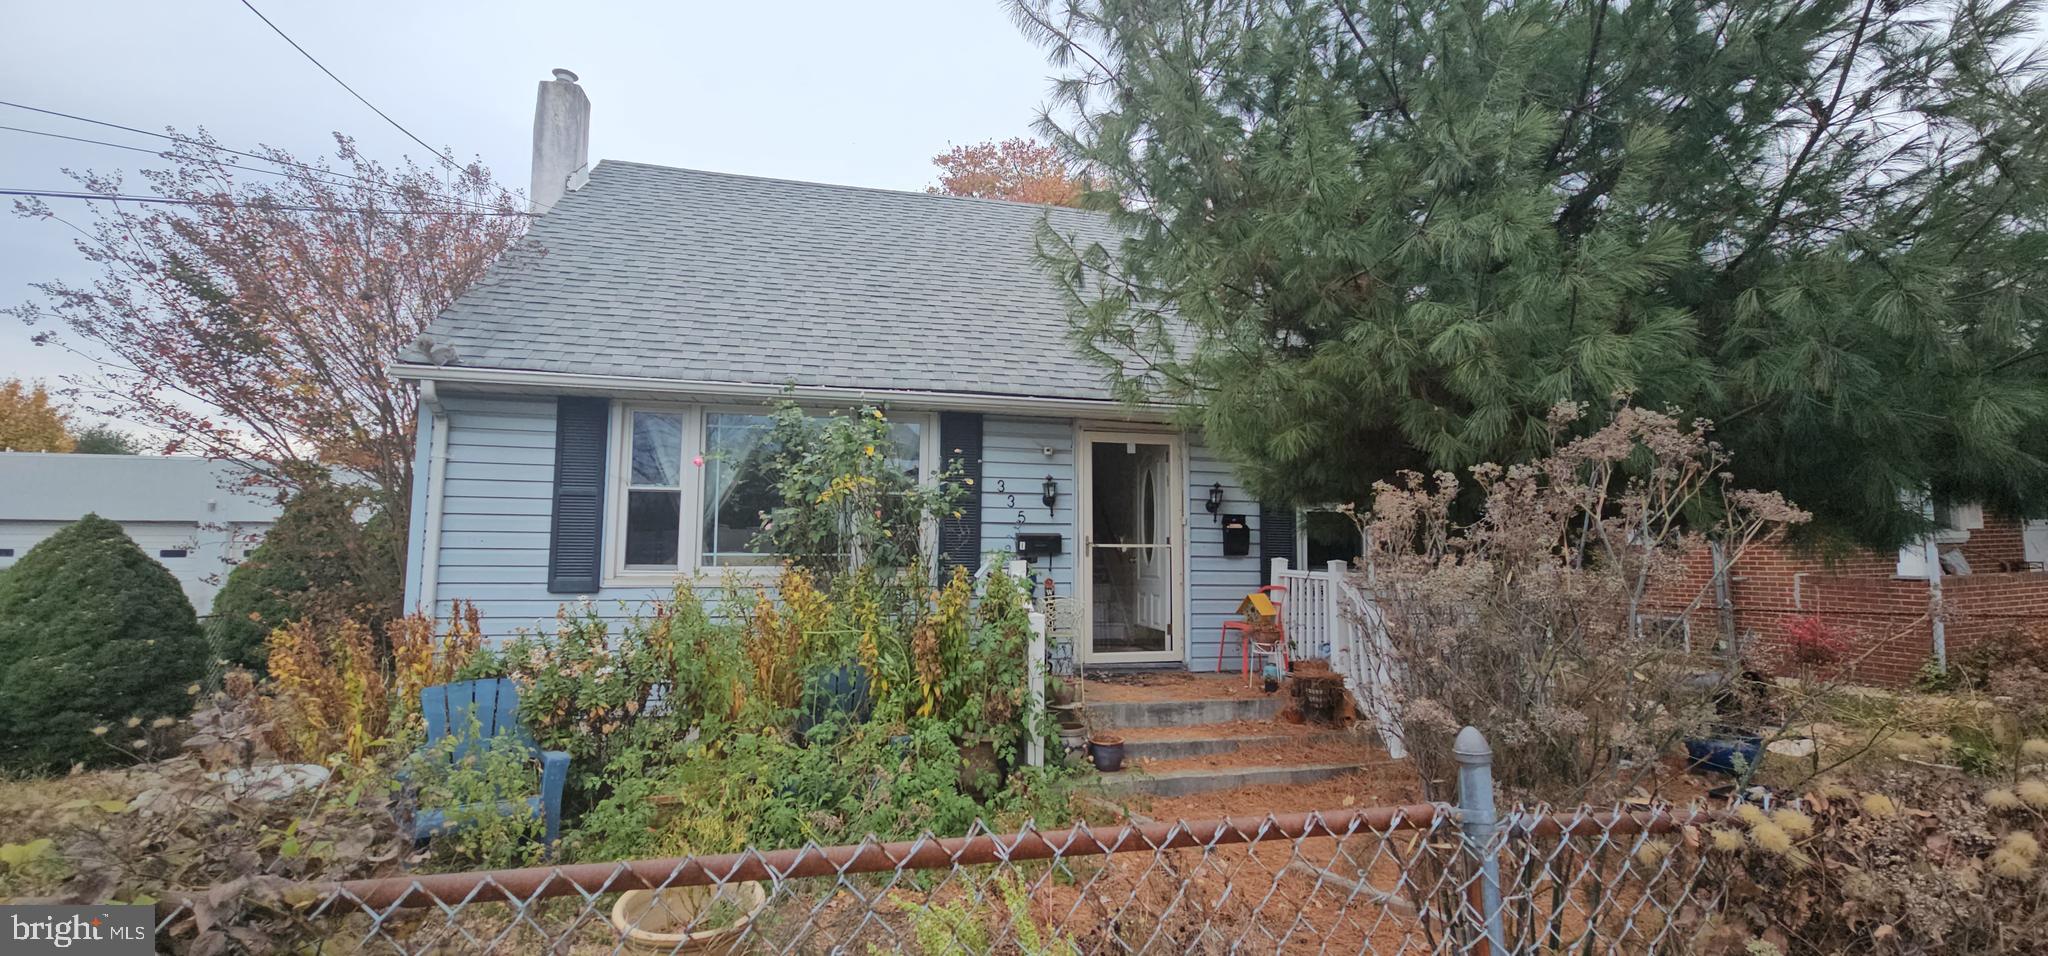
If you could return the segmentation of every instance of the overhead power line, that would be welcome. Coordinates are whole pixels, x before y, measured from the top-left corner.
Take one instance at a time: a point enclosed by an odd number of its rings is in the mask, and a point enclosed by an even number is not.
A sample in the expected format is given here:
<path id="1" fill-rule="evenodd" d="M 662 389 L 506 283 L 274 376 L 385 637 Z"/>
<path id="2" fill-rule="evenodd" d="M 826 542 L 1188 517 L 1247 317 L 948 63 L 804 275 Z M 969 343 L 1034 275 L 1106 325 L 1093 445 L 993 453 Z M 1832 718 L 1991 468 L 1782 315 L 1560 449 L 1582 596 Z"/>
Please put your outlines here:
<path id="1" fill-rule="evenodd" d="M 232 154 L 261 160 L 323 174 L 359 181 L 364 181 L 349 174 L 285 160 L 279 160 L 259 153 L 226 147 L 200 140 L 132 127 L 120 124 L 0 99 L 0 105 L 157 138 L 187 145 L 213 149 Z"/>
<path id="2" fill-rule="evenodd" d="M 14 132 L 142 153 L 161 157 L 165 155 L 164 151 L 113 142 L 26 128 L 0 125 L 0 131 Z M 217 161 L 217 165 L 275 176 L 285 176 L 289 174 L 275 169 L 267 169 L 224 161 Z"/>
<path id="3" fill-rule="evenodd" d="M 81 191 L 43 190 L 0 188 L 0 196 L 9 196 L 192 206 L 220 206 L 241 207 L 258 206 L 265 209 L 362 215 L 461 215 L 530 217 L 538 214 L 524 211 L 474 209 L 419 209 L 351 208 L 285 203 L 251 203 L 226 200 L 205 200 Z"/>
<path id="4" fill-rule="evenodd" d="M 237 149 L 202 140 L 169 134 L 0 99 L 0 105 L 22 110 L 160 139 L 167 141 L 259 160 L 281 166 L 289 167 L 325 177 L 333 177 L 368 186 L 397 195 L 396 191 L 359 176 L 333 169 L 282 159 L 256 152 Z M 490 209 L 487 203 L 452 195 L 443 195 L 445 199 L 482 209 Z M 147 152 L 157 152 L 130 146 L 80 139 L 85 142 Z M 62 138 L 79 139 L 59 134 L 22 130 Z M 267 172 L 253 167 L 237 167 L 259 172 Z"/>
<path id="5" fill-rule="evenodd" d="M 461 164 L 426 142 L 383 111 L 334 73 L 269 19 L 248 0 L 241 0 L 242 5 L 251 11 L 267 26 L 348 93 L 392 126 L 437 157 L 450 164 L 459 168 Z"/>

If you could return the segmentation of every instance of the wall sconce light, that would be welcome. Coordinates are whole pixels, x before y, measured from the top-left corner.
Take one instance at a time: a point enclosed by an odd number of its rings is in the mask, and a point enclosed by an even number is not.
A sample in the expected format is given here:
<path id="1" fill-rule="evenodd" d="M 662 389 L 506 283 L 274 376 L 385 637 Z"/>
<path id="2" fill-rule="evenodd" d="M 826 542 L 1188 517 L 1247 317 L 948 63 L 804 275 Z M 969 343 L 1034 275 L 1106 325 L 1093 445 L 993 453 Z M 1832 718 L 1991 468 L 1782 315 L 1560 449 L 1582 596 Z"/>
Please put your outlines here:
<path id="1" fill-rule="evenodd" d="M 1224 492 L 1220 483 L 1214 483 L 1208 492 L 1205 504 L 1206 511 L 1215 517 L 1224 503 Z M 1220 522 L 1220 518 L 1215 519 Z"/>
<path id="2" fill-rule="evenodd" d="M 1049 515 L 1056 515 L 1055 506 L 1058 496 L 1058 486 L 1054 477 L 1048 473 L 1043 482 L 1042 489 L 1042 501 L 1048 509 Z"/>

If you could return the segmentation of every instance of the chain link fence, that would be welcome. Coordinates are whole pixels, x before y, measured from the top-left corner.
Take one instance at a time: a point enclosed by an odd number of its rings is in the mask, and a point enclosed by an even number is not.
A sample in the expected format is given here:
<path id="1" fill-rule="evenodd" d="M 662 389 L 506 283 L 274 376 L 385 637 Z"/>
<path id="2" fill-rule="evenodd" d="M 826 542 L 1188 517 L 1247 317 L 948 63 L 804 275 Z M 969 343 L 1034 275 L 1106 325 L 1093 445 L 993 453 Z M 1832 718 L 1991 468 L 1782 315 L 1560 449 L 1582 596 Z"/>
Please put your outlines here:
<path id="1" fill-rule="evenodd" d="M 276 894 L 270 940 L 329 952 L 448 953 L 1294 953 L 1679 953 L 1709 925 L 1721 898 L 1703 828 L 1720 816 L 1707 810 L 1659 808 L 1494 813 L 1485 752 L 1466 753 L 1459 806 L 1426 804 L 1217 819 L 999 833 L 691 857 L 426 875 L 287 888 Z M 199 897 L 159 903 L 159 940 L 171 943 L 209 928 L 209 900 Z"/>

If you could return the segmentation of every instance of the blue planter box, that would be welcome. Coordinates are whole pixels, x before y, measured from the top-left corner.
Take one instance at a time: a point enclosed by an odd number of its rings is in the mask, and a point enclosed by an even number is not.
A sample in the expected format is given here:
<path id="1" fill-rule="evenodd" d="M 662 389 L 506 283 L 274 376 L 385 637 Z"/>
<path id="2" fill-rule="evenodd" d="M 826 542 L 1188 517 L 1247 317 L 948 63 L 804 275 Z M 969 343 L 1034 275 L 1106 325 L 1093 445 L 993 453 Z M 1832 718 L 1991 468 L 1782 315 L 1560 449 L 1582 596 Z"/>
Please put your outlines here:
<path id="1" fill-rule="evenodd" d="M 1761 735 L 1733 738 L 1689 739 L 1685 743 L 1691 769 L 1710 770 L 1734 777 L 1738 777 L 1755 768 L 1760 760 L 1763 748 Z"/>

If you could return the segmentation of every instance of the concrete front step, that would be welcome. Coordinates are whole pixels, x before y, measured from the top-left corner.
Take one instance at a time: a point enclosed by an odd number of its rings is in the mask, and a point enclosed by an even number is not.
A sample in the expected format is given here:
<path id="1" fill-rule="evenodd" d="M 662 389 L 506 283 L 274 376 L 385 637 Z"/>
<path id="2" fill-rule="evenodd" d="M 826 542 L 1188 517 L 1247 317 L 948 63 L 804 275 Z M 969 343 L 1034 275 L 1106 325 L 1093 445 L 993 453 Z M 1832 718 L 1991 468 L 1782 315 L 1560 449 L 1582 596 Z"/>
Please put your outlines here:
<path id="1" fill-rule="evenodd" d="M 1340 776 L 1363 769 L 1364 763 L 1340 763 L 1288 766 L 1259 766 L 1185 769 L 1153 773 L 1130 771 L 1101 775 L 1103 786 L 1111 792 L 1140 793 L 1166 797 L 1182 796 L 1254 786 L 1311 783 Z"/>
<path id="2" fill-rule="evenodd" d="M 1200 725 L 1178 732 L 1140 738 L 1127 738 L 1125 745 L 1127 760 L 1170 760 L 1230 753 L 1241 751 L 1254 755 L 1264 750 L 1276 750 L 1304 744 L 1338 743 L 1359 739 L 1353 734 L 1338 729 L 1312 734 L 1243 734 L 1215 733 Z"/>
<path id="3" fill-rule="evenodd" d="M 1184 727 L 1244 720 L 1258 721 L 1276 719 L 1283 706 L 1278 695 L 1262 697 L 1087 703 L 1086 710 L 1092 727 L 1125 728 Z"/>

